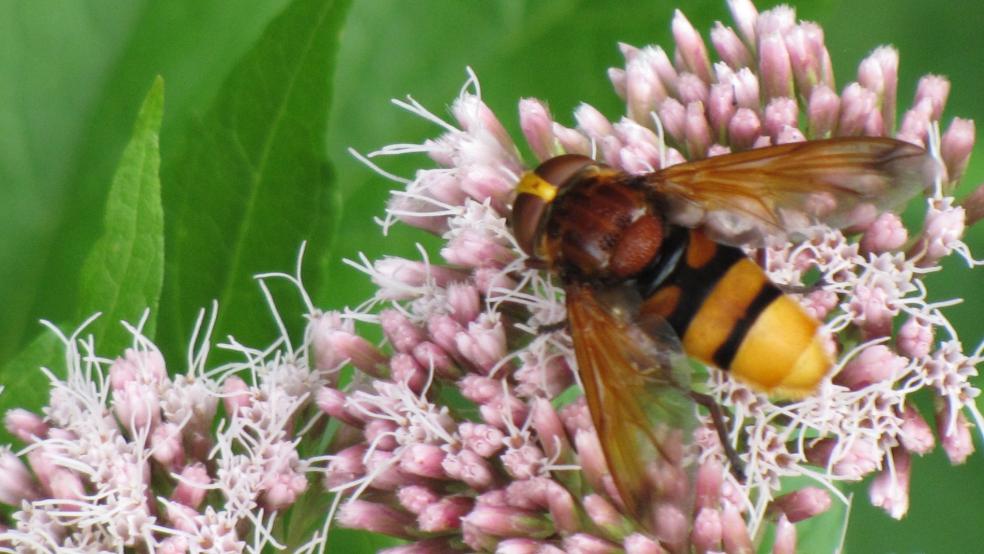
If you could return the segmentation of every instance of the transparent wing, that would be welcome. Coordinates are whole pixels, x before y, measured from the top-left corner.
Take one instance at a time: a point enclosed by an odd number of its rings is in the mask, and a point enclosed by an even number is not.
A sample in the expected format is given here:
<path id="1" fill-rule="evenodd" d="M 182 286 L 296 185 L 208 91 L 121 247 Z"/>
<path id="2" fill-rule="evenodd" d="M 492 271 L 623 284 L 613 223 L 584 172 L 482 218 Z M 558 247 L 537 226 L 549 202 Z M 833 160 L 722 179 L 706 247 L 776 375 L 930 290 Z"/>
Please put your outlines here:
<path id="1" fill-rule="evenodd" d="M 691 436 L 696 414 L 693 402 L 689 396 L 689 375 L 678 339 L 663 320 L 633 322 L 627 307 L 606 295 L 603 299 L 590 286 L 572 285 L 567 288 L 568 316 L 579 372 L 590 412 L 613 479 L 627 512 L 644 525 L 651 525 L 654 508 L 664 503 L 681 504 L 688 502 L 689 493 L 683 454 Z M 666 475 L 678 476 L 667 482 Z"/>
<path id="2" fill-rule="evenodd" d="M 677 204 L 671 213 L 679 214 L 679 224 L 691 226 L 704 225 L 716 239 L 735 244 L 753 243 L 764 234 L 780 232 L 795 233 L 817 222 L 838 228 L 854 225 L 874 217 L 879 211 L 896 209 L 915 194 L 933 184 L 940 173 L 940 165 L 924 149 L 906 142 L 880 137 L 858 137 L 799 142 L 729 154 L 669 167 L 650 176 L 650 184 Z"/>

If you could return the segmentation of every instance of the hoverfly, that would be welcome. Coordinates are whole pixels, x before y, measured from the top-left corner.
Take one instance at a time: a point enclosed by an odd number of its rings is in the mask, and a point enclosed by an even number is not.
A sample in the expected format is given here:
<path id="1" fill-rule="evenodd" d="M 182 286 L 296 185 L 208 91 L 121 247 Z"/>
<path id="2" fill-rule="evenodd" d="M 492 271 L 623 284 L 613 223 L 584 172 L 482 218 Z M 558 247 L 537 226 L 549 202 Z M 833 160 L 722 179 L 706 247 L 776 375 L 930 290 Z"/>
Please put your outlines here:
<path id="1" fill-rule="evenodd" d="M 878 210 L 895 208 L 936 179 L 938 163 L 921 147 L 893 139 L 865 137 L 818 140 L 762 148 L 675 165 L 649 174 L 630 175 L 581 155 L 569 154 L 549 159 L 520 179 L 510 221 L 517 241 L 533 265 L 551 271 L 564 284 L 569 329 L 585 396 L 614 484 L 628 513 L 646 526 L 664 493 L 651 485 L 651 461 L 679 458 L 689 410 L 692 419 L 695 396 L 690 390 L 683 354 L 728 372 L 758 390 L 792 399 L 810 394 L 833 364 L 818 335 L 819 323 L 789 297 L 738 246 L 759 244 L 762 237 L 779 232 L 790 236 L 818 221 L 833 227 L 847 227 Z"/>

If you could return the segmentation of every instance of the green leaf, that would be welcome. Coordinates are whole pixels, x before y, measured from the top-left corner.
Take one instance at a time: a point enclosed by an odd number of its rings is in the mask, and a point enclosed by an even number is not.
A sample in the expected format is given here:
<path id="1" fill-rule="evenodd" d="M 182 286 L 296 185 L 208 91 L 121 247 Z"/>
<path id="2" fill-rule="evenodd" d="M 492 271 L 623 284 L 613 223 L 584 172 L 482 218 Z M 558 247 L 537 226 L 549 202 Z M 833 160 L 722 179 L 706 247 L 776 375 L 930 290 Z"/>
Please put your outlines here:
<path id="1" fill-rule="evenodd" d="M 111 185 L 104 213 L 103 233 L 89 253 L 82 267 L 79 278 L 83 292 L 78 317 L 79 322 L 98 310 L 104 314 L 86 329 L 95 336 L 101 350 L 108 353 L 120 352 L 131 336 L 118 324 L 120 320 L 135 322 L 146 308 L 155 309 L 159 298 L 163 275 L 163 216 L 160 199 L 159 165 L 160 161 L 158 136 L 163 112 L 164 88 L 162 78 L 156 78 L 136 118 L 130 142 L 124 150 Z M 33 341 L 4 366 L 0 378 L 7 391 L 0 398 L 0 414 L 15 406 L 36 411 L 46 403 L 49 389 L 46 376 L 38 369 L 45 366 L 59 373 L 63 370 L 61 356 L 64 349 L 56 334 L 44 329 Z M 4 430 L 0 435 L 0 442 L 7 442 L 12 438 Z M 153 320 L 149 320 L 145 333 L 152 333 Z"/>
<path id="2" fill-rule="evenodd" d="M 218 299 L 220 309 L 215 336 L 233 334 L 246 344 L 270 340 L 276 330 L 252 275 L 268 271 L 292 272 L 302 240 L 310 241 L 312 252 L 324 251 L 334 218 L 330 174 L 323 152 L 335 52 L 348 1 L 297 0 L 267 27 L 260 39 L 227 76 L 209 110 L 177 138 L 179 154 L 163 164 L 167 259 L 160 325 L 161 345 L 175 353 L 189 332 L 199 309 Z M 298 317 L 287 322 L 295 329 L 300 328 L 302 308 L 296 301 L 282 310 Z M 318 263 L 307 264 L 304 277 L 315 280 Z M 297 299 L 296 291 L 288 290 L 277 299 Z"/>
<path id="3" fill-rule="evenodd" d="M 167 84 L 167 110 L 161 127 L 162 144 L 167 145 L 189 113 L 202 113 L 231 66 L 254 43 L 264 27 L 287 4 L 286 0 L 254 0 L 234 10 L 227 3 L 196 0 L 134 0 L 127 2 L 0 2 L 0 179 L 4 191 L 0 205 L 0 304 L 5 310 L 0 322 L 0 363 L 5 362 L 37 334 L 41 317 L 73 326 L 80 300 L 77 276 L 81 263 L 102 231 L 102 214 L 115 168 L 132 131 L 133 119 L 155 75 L 163 75 Z"/>
<path id="4" fill-rule="evenodd" d="M 131 342 L 131 335 L 120 325 L 120 321 L 137 322 L 145 310 L 156 311 L 160 295 L 164 269 L 163 216 L 161 201 L 159 132 L 163 113 L 164 95 L 164 81 L 159 76 L 154 82 L 138 114 L 131 140 L 124 150 L 111 185 L 104 212 L 104 229 L 83 264 L 80 277 L 81 293 L 78 319 L 83 319 L 95 311 L 103 314 L 86 330 L 93 333 L 101 351 L 111 356 Z M 145 335 L 153 337 L 154 318 L 150 318 L 143 331 Z"/>
<path id="5" fill-rule="evenodd" d="M 48 330 L 44 330 L 27 346 L 3 366 L 0 376 L 0 384 L 5 388 L 0 395 L 0 415 L 13 408 L 22 408 L 38 413 L 47 402 L 49 389 L 48 377 L 38 368 L 46 367 L 58 373 L 63 370 L 63 357 L 64 347 L 56 335 Z M 5 427 L 0 427 L 0 444 L 9 444 L 13 442 L 13 438 Z"/>

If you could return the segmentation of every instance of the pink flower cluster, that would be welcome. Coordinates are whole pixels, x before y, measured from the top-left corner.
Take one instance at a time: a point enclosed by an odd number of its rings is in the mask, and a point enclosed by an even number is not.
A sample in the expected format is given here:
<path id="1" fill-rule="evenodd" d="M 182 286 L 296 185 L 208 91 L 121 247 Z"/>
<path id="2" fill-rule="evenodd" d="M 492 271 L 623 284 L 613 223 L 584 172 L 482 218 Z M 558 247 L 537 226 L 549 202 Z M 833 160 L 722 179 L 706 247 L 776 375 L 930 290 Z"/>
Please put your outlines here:
<path id="1" fill-rule="evenodd" d="M 134 328 L 134 346 L 115 360 L 101 358 L 80 331 L 64 339 L 68 372 L 63 380 L 51 374 L 51 401 L 42 416 L 22 411 L 8 412 L 5 425 L 24 445 L 20 451 L 0 450 L 0 502 L 15 507 L 11 526 L 0 529 L 0 552 L 39 551 L 259 552 L 264 549 L 324 550 L 330 524 L 392 535 L 409 541 L 389 554 L 485 551 L 509 553 L 751 551 L 765 525 L 775 525 L 774 553 L 796 551 L 796 524 L 845 499 L 836 485 L 874 474 L 870 500 L 898 518 L 906 512 L 912 454 L 925 454 L 939 441 L 954 464 L 973 452 L 969 419 L 983 427 L 972 380 L 984 355 L 984 345 L 968 354 L 942 310 L 952 302 L 931 300 L 922 277 L 953 252 L 976 264 L 961 238 L 967 226 L 984 216 L 984 188 L 958 203 L 949 195 L 966 167 L 974 140 L 973 122 L 954 118 L 940 138 L 938 130 L 950 83 L 933 75 L 920 80 L 913 105 L 896 124 L 897 51 L 881 46 L 860 64 L 857 80 L 837 91 L 821 28 L 783 7 L 759 13 L 748 0 L 729 0 L 735 26 L 716 25 L 709 35 L 720 62 L 680 11 L 672 18 L 675 52 L 622 45 L 626 65 L 608 75 L 626 105 L 626 115 L 614 122 L 586 103 L 574 112 L 575 128 L 557 123 L 540 100 L 519 102 L 519 125 L 535 160 L 523 161 L 517 144 L 482 100 L 473 75 L 451 107 L 455 123 L 445 122 L 411 99 L 396 104 L 438 125 L 442 134 L 421 144 L 391 145 L 364 158 L 423 152 L 436 164 L 407 180 L 388 175 L 404 185 L 389 202 L 384 231 L 400 221 L 442 237 L 441 263 L 398 258 L 352 262 L 379 286 L 374 297 L 352 311 L 321 312 L 308 303 L 309 324 L 302 345 L 284 335 L 268 348 L 252 349 L 233 341 L 219 346 L 239 354 L 240 360 L 207 369 L 208 325 L 183 374 L 170 375 L 158 350 Z M 777 403 L 712 369 L 693 384 L 725 407 L 728 439 L 741 457 L 745 478 L 737 479 L 706 413 L 684 455 L 697 468 L 692 479 L 676 479 L 693 497 L 692 508 L 659 507 L 655 525 L 645 526 L 626 515 L 579 388 L 570 338 L 557 324 L 566 320 L 562 289 L 549 275 L 527 267 L 507 224 L 512 192 L 523 171 L 561 153 L 583 153 L 629 172 L 647 172 L 687 160 L 772 144 L 849 135 L 893 136 L 928 147 L 947 172 L 928 194 L 924 227 L 913 233 L 892 213 L 875 213 L 858 228 L 835 230 L 817 224 L 801 242 L 776 241 L 752 254 L 777 283 L 802 286 L 806 275 L 820 275 L 819 286 L 796 297 L 823 322 L 839 362 L 814 395 L 794 403 Z M 323 527 L 289 545 L 277 530 L 278 516 L 323 489 L 336 493 Z M 938 401 L 930 422 L 910 403 L 910 394 L 927 389 Z M 817 485 L 789 492 L 783 488 L 791 477 L 810 477 Z M 376 345 L 365 326 L 378 326 L 386 340 Z"/>
<path id="2" fill-rule="evenodd" d="M 621 45 L 626 67 L 608 71 L 616 92 L 626 101 L 626 115 L 614 122 L 586 103 L 574 112 L 575 128 L 556 122 L 542 101 L 522 99 L 518 117 L 526 144 L 537 159 L 524 163 L 517 145 L 481 99 L 474 76 L 451 107 L 456 124 L 444 122 L 410 98 L 396 104 L 439 125 L 444 133 L 426 143 L 390 145 L 364 158 L 413 153 L 427 154 L 439 167 L 421 170 L 393 194 L 384 228 L 398 221 L 441 235 L 443 264 L 391 258 L 358 264 L 381 287 L 374 303 L 386 306 L 377 316 L 392 349 L 390 379 L 402 380 L 413 395 L 397 403 L 390 381 L 355 388 L 334 408 L 366 431 L 376 418 L 390 419 L 394 440 L 384 444 L 367 434 L 352 452 L 362 458 L 361 472 L 348 459 L 334 489 L 358 499 L 344 504 L 338 522 L 420 541 L 394 552 L 436 551 L 457 547 L 508 552 L 738 550 L 771 521 L 777 524 L 776 552 L 795 549 L 795 523 L 827 510 L 833 497 L 846 502 L 836 483 L 874 474 L 870 500 L 898 518 L 907 511 L 910 455 L 930 452 L 938 438 L 953 462 L 962 462 L 972 450 L 968 417 L 982 424 L 973 383 L 984 346 L 967 355 L 942 310 L 952 302 L 930 301 L 922 276 L 953 252 L 976 264 L 961 239 L 969 212 L 980 211 L 972 194 L 965 209 L 949 195 L 964 172 L 974 141 L 974 122 L 955 118 L 940 138 L 938 129 L 950 84 L 943 77 L 925 76 L 918 84 L 913 106 L 896 122 L 898 53 L 882 46 L 860 63 L 857 80 L 837 90 L 820 26 L 798 21 L 788 6 L 758 13 L 749 1 L 730 1 L 735 27 L 716 24 L 709 37 L 721 61 L 712 64 L 708 46 L 680 11 L 673 16 L 674 52 Z M 895 213 L 875 213 L 851 229 L 836 230 L 818 224 L 798 243 L 779 238 L 753 254 L 777 283 L 803 286 L 806 275 L 820 275 L 816 289 L 796 297 L 821 321 L 840 360 L 815 395 L 793 403 L 777 403 L 714 370 L 697 387 L 707 391 L 729 412 L 729 438 L 745 465 L 744 481 L 721 469 L 728 462 L 707 415 L 695 435 L 697 501 L 692 514 L 665 514 L 655 531 L 640 528 L 624 514 L 578 391 L 570 342 L 563 332 L 541 332 L 564 318 L 563 294 L 549 276 L 526 267 L 506 224 L 511 196 L 520 174 L 538 162 L 563 153 L 586 154 L 629 172 L 648 172 L 683 161 L 768 145 L 836 136 L 891 136 L 927 147 L 947 171 L 927 194 L 924 228 L 911 234 Z M 425 509 L 446 509 L 451 498 L 463 515 L 440 539 L 424 533 Z M 910 393 L 928 389 L 937 397 L 936 433 L 909 400 Z M 378 476 L 401 470 L 414 495 L 398 485 L 388 495 Z M 810 477 L 818 485 L 786 494 L 779 491 L 789 477 Z M 440 434 L 414 431 L 424 414 L 440 414 Z M 423 437 L 432 474 L 419 471 L 420 443 L 399 440 L 408 435 Z M 442 400 L 449 386 L 471 403 L 468 410 Z M 399 515 L 399 532 L 375 526 L 382 514 Z M 371 401 L 378 408 L 351 410 Z"/>

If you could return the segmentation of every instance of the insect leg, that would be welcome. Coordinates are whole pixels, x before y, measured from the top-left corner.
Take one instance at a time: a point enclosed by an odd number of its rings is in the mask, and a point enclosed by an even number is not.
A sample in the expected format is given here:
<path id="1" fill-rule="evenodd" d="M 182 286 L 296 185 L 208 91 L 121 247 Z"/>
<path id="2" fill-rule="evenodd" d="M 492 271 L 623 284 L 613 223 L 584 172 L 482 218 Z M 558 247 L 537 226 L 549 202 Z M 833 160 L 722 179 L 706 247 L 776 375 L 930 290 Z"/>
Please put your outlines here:
<path id="1" fill-rule="evenodd" d="M 745 478 L 744 471 L 744 465 L 737 452 L 732 446 L 727 434 L 723 412 L 720 405 L 716 402 L 714 398 L 706 394 L 690 391 L 689 395 L 696 403 L 706 408 L 710 414 L 720 442 L 731 467 L 731 471 L 740 482 L 744 482 Z"/>

